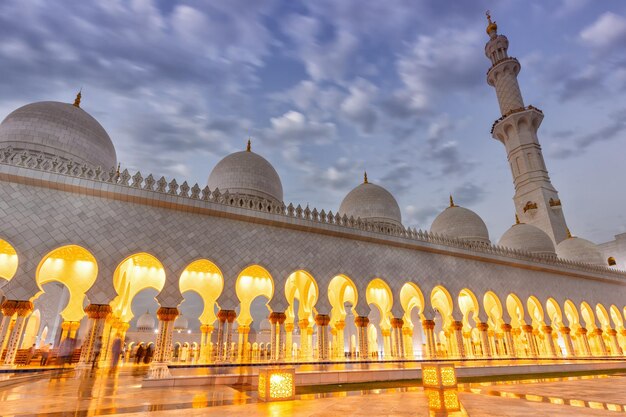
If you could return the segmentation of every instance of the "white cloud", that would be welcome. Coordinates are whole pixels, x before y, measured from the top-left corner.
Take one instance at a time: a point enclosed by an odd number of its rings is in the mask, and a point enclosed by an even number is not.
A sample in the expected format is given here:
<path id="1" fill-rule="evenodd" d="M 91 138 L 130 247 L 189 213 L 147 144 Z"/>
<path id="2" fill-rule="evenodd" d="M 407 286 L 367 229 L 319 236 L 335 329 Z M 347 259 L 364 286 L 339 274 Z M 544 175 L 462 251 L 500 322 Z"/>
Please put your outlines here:
<path id="1" fill-rule="evenodd" d="M 349 95 L 345 98 L 341 104 L 341 111 L 346 118 L 358 125 L 362 133 L 369 134 L 373 131 L 377 122 L 378 116 L 374 106 L 376 98 L 378 92 L 378 88 L 368 81 L 363 79 L 357 79 L 349 89 Z"/>
<path id="2" fill-rule="evenodd" d="M 592 47 L 605 48 L 609 48 L 615 46 L 619 43 L 626 42 L 626 18 L 611 12 L 605 12 L 593 23 L 589 26 L 583 29 L 580 33 L 580 38 L 584 44 Z"/>
<path id="3" fill-rule="evenodd" d="M 265 135 L 271 140 L 277 140 L 293 142 L 312 142 L 316 144 L 321 144 L 330 142 L 336 136 L 336 126 L 332 123 L 324 123 L 308 120 L 306 116 L 299 112 L 291 110 L 279 117 L 275 117 L 270 119 L 271 128 L 267 129 Z"/>

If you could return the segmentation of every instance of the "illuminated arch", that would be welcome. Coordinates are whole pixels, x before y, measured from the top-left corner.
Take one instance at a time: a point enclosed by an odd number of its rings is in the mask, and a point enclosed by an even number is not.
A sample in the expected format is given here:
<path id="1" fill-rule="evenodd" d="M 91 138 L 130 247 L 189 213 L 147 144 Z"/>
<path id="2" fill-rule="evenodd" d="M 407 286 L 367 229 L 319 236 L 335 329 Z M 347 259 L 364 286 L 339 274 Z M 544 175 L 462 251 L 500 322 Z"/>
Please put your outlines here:
<path id="1" fill-rule="evenodd" d="M 13 246 L 8 242 L 4 240 L 0 239 L 0 278 L 8 281 L 12 279 L 16 272 L 18 265 L 18 257 L 16 252 Z"/>
<path id="2" fill-rule="evenodd" d="M 497 295 L 493 291 L 489 291 L 484 294 L 483 300 L 483 306 L 487 315 L 488 319 L 488 323 L 490 327 L 499 330 L 500 326 L 504 323 L 502 315 L 503 315 L 503 310 L 502 305 Z"/>
<path id="3" fill-rule="evenodd" d="M 563 315 L 560 307 L 558 303 L 555 299 L 551 297 L 547 300 L 546 305 L 546 312 L 550 320 L 551 326 L 556 327 L 555 330 L 558 330 L 559 328 L 564 326 L 563 321 Z"/>
<path id="4" fill-rule="evenodd" d="M 611 305 L 610 308 L 610 312 L 611 318 L 616 329 L 624 329 L 623 317 L 622 317 L 618 308 L 616 305 Z"/>
<path id="5" fill-rule="evenodd" d="M 60 314 L 65 322 L 79 322 L 84 316 L 83 304 L 86 297 L 85 294 L 94 283 L 97 277 L 98 269 L 96 259 L 87 249 L 77 245 L 68 245 L 53 250 L 44 257 L 37 268 L 36 281 L 41 291 L 33 298 L 36 298 L 44 292 L 43 285 L 52 282 L 62 283 L 67 289 L 69 293 L 68 303 Z"/>
<path id="6" fill-rule="evenodd" d="M 331 307 L 331 320 L 333 323 L 339 321 L 344 321 L 348 312 L 345 311 L 345 303 L 350 303 L 354 309 L 358 301 L 358 291 L 353 281 L 347 276 L 341 274 L 333 277 L 328 286 L 328 296 Z"/>
<path id="7" fill-rule="evenodd" d="M 35 309 L 28 318 L 28 322 L 25 328 L 22 342 L 21 347 L 22 349 L 29 348 L 35 344 L 37 336 L 39 332 L 41 318 L 40 309 Z"/>
<path id="8" fill-rule="evenodd" d="M 570 329 L 575 330 L 580 326 L 580 319 L 578 311 L 574 303 L 570 300 L 566 300 L 564 304 L 564 309 L 565 317 L 567 318 Z"/>
<path id="9" fill-rule="evenodd" d="M 453 319 L 452 315 L 453 311 L 453 303 L 452 298 L 446 288 L 442 286 L 436 286 L 431 292 L 430 300 L 432 308 L 439 312 L 441 314 L 443 321 L 443 327 L 448 328 L 452 323 Z"/>
<path id="10" fill-rule="evenodd" d="M 286 312 L 288 322 L 293 322 L 296 315 L 300 320 L 305 319 L 313 319 L 313 310 L 318 298 L 319 292 L 317 283 L 311 274 L 303 270 L 298 270 L 289 275 L 285 283 L 285 295 L 288 302 L 289 306 Z M 298 312 L 294 311 L 295 298 L 298 300 Z"/>
<path id="11" fill-rule="evenodd" d="M 587 302 L 582 302 L 580 307 L 581 315 L 586 325 L 587 330 L 591 331 L 596 328 L 595 320 L 595 316 L 593 310 Z"/>
<path id="12" fill-rule="evenodd" d="M 538 299 L 534 296 L 530 296 L 527 301 L 527 305 L 528 313 L 531 319 L 533 327 L 537 329 L 541 329 L 541 327 L 545 325 L 544 316 L 544 312 L 541 304 Z"/>
<path id="13" fill-rule="evenodd" d="M 465 329 L 469 331 L 469 328 L 474 327 L 469 322 L 470 314 L 475 323 L 480 323 L 479 314 L 479 305 L 478 301 L 476 297 L 471 290 L 466 288 L 461 290 L 458 297 L 458 303 L 459 309 L 463 315 L 463 324 Z"/>
<path id="14" fill-rule="evenodd" d="M 407 327 L 413 328 L 416 323 L 412 323 L 411 316 L 411 312 L 415 307 L 421 320 L 425 319 L 424 313 L 423 315 L 425 302 L 423 294 L 419 287 L 415 283 L 409 282 L 403 285 L 400 291 L 400 302 L 402 307 L 405 312 L 403 319 Z"/>
<path id="15" fill-rule="evenodd" d="M 118 318 L 121 322 L 128 323 L 134 317 L 131 307 L 132 301 L 137 294 L 147 288 L 151 288 L 159 292 L 164 288 L 166 278 L 163 266 L 157 258 L 150 254 L 144 252 L 130 255 L 119 264 L 114 273 L 113 278 L 114 287 L 118 295 L 111 304 L 113 311 L 113 315 Z"/>
<path id="16" fill-rule="evenodd" d="M 179 284 L 180 291 L 183 296 L 185 292 L 191 291 L 195 292 L 202 298 L 204 305 L 203 311 L 198 318 L 202 324 L 209 325 L 213 323 L 216 319 L 215 311 L 216 301 L 222 292 L 224 285 L 223 275 L 220 269 L 212 262 L 206 259 L 200 259 L 189 264 L 182 273 L 180 277 Z"/>
<path id="17" fill-rule="evenodd" d="M 596 306 L 596 316 L 598 317 L 598 321 L 599 321 L 602 329 L 606 330 L 611 328 L 611 320 L 609 315 L 606 309 L 602 304 L 598 303 Z"/>
<path id="18" fill-rule="evenodd" d="M 237 318 L 237 323 L 242 326 L 250 326 L 253 320 L 250 310 L 253 300 L 259 296 L 263 296 L 269 301 L 273 297 L 274 291 L 274 280 L 266 269 L 259 265 L 251 265 L 243 270 L 239 275 L 236 281 L 236 294 L 240 302 L 240 312 Z"/>
<path id="19" fill-rule="evenodd" d="M 512 293 L 507 296 L 506 303 L 506 308 L 511 320 L 510 325 L 515 328 L 518 328 L 526 324 L 524 318 L 524 308 L 523 304 L 517 295 Z"/>
<path id="20" fill-rule="evenodd" d="M 366 291 L 366 298 L 367 304 L 374 304 L 379 310 L 381 319 L 380 324 L 380 329 L 388 329 L 392 326 L 390 322 L 391 316 L 391 311 L 393 303 L 393 296 L 390 288 L 386 282 L 379 278 L 374 278 L 368 285 Z"/>

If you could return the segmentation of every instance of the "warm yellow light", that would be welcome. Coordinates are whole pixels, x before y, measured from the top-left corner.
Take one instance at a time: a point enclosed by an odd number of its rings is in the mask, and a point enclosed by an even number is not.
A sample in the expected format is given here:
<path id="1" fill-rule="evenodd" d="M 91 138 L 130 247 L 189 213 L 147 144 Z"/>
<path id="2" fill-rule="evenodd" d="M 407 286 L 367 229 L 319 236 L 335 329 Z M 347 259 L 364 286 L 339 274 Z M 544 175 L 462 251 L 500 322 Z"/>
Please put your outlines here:
<path id="1" fill-rule="evenodd" d="M 447 388 L 452 388 L 457 386 L 457 379 L 454 365 L 438 363 L 424 363 L 421 365 L 422 373 L 422 383 L 425 388 L 436 388 L 440 389 Z"/>
<path id="2" fill-rule="evenodd" d="M 528 394 L 526 396 L 526 400 L 536 402 L 543 402 L 543 396 Z"/>
<path id="3" fill-rule="evenodd" d="M 588 402 L 589 408 L 596 409 L 605 409 L 604 404 L 605 403 L 590 401 Z"/>
<path id="4" fill-rule="evenodd" d="M 439 384 L 437 369 L 436 367 L 422 367 L 423 383 L 426 386 L 438 386 Z"/>
<path id="5" fill-rule="evenodd" d="M 549 402 L 553 404 L 557 404 L 562 405 L 564 404 L 564 400 L 561 398 L 552 397 L 548 397 Z"/>
<path id="6" fill-rule="evenodd" d="M 432 390 L 428 389 L 430 390 L 425 390 L 426 396 L 427 394 L 428 404 L 429 410 L 434 411 L 438 411 L 442 410 L 442 402 L 438 391 L 436 390 Z"/>
<path id="7" fill-rule="evenodd" d="M 447 387 L 451 387 L 456 385 L 457 383 L 454 367 L 443 367 L 442 369 L 441 367 L 441 372 L 442 384 Z"/>
<path id="8" fill-rule="evenodd" d="M 576 400 L 572 399 L 568 401 L 571 406 L 580 407 L 586 407 L 586 405 L 585 401 L 581 400 Z"/>
<path id="9" fill-rule="evenodd" d="M 428 403 L 429 411 L 440 412 L 444 411 L 449 412 L 460 411 L 460 403 L 456 389 L 425 389 L 424 391 L 427 397 Z"/>
<path id="10" fill-rule="evenodd" d="M 458 393 L 454 390 L 444 390 L 443 392 L 444 400 L 444 404 L 446 411 L 457 411 L 460 409 L 460 405 L 458 397 Z"/>
<path id="11" fill-rule="evenodd" d="M 259 371 L 258 388 L 259 399 L 263 401 L 272 401 L 289 400 L 295 398 L 295 368 L 264 368 Z"/>

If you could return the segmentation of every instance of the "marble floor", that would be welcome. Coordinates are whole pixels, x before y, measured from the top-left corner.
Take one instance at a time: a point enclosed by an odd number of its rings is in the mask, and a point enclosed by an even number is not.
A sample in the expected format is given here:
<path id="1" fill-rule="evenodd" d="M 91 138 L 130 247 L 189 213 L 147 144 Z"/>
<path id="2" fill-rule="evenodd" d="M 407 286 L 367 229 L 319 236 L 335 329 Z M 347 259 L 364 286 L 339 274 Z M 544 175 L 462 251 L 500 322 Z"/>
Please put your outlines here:
<path id="1" fill-rule="evenodd" d="M 142 388 L 141 383 L 146 371 L 145 367 L 119 369 L 113 373 L 105 370 L 78 375 L 70 370 L 45 377 L 34 377 L 18 384 L 0 388 L 0 416 L 43 416 L 47 417 L 68 416 L 148 416 L 152 417 L 181 415 L 190 416 L 308 416 L 313 417 L 332 416 L 352 417 L 363 416 L 426 416 L 435 415 L 429 410 L 427 397 L 421 386 L 301 395 L 294 401 L 271 403 L 258 402 L 254 391 L 240 387 L 236 388 L 221 386 Z M 553 379 L 461 384 L 458 389 L 461 410 L 448 416 L 569 416 L 606 416 L 626 414 L 626 374 L 615 374 Z"/>

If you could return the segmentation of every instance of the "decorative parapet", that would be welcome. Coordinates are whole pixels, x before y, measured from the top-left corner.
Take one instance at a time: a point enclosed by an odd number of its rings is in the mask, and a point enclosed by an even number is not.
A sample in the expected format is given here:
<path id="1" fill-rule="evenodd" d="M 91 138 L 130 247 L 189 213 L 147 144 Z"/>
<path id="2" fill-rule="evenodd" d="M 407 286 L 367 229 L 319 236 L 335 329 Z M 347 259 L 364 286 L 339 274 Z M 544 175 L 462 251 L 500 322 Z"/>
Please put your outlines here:
<path id="1" fill-rule="evenodd" d="M 494 121 L 491 128 L 490 132 L 492 135 L 495 129 L 495 128 L 501 121 L 505 119 L 509 116 L 513 114 L 522 112 L 528 110 L 534 110 L 540 113 L 541 115 L 544 112 L 540 109 L 531 105 L 526 106 L 528 107 L 522 107 L 515 109 L 513 109 L 504 114 L 499 118 Z"/>
<path id="2" fill-rule="evenodd" d="M 36 154 L 25 152 L 16 152 L 11 148 L 0 149 L 0 165 L 7 165 L 111 184 L 121 188 L 139 189 L 150 192 L 171 195 L 190 200 L 201 201 L 308 221 L 314 223 L 326 224 L 449 247 L 490 255 L 494 255 L 532 262 L 575 269 L 595 273 L 607 274 L 624 278 L 624 271 L 551 257 L 535 255 L 529 252 L 489 244 L 470 242 L 425 231 L 385 223 L 368 221 L 360 218 L 313 208 L 289 205 L 262 198 L 217 189 L 211 190 L 206 185 L 202 190 L 197 183 L 190 187 L 186 181 L 179 185 L 175 178 L 168 182 L 163 176 L 156 180 L 152 174 L 145 177 L 138 171 L 132 177 L 126 168 L 121 172 L 113 168 L 107 172 L 101 168 L 75 164 L 73 161 L 63 161 L 58 158 L 42 154 Z"/>

